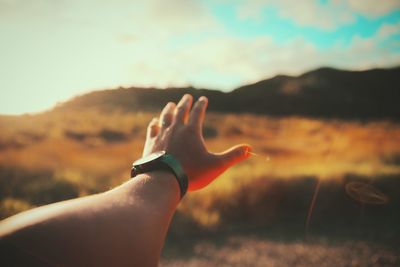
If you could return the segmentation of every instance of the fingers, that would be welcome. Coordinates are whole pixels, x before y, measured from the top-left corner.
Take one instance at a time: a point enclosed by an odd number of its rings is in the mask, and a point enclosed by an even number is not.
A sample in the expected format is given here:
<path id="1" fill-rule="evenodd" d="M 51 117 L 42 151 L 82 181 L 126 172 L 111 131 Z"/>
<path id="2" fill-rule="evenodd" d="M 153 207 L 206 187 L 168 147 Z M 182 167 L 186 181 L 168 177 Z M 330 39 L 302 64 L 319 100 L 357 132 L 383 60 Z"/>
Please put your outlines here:
<path id="1" fill-rule="evenodd" d="M 160 125 L 161 129 L 164 129 L 168 127 L 172 124 L 174 115 L 174 112 L 176 107 L 175 103 L 171 102 L 169 102 L 164 108 L 161 113 L 159 123 L 159 127 Z"/>
<path id="2" fill-rule="evenodd" d="M 208 103 L 208 99 L 205 97 L 203 96 L 199 98 L 199 99 L 195 104 L 192 110 L 190 115 L 188 124 L 195 127 L 199 129 L 201 129 L 202 126 L 204 121 L 205 113 Z"/>
<path id="3" fill-rule="evenodd" d="M 160 128 L 159 125 L 159 119 L 157 118 L 153 118 L 149 124 L 147 130 L 147 136 L 148 138 L 152 138 L 156 136 L 158 133 Z"/>
<path id="4" fill-rule="evenodd" d="M 194 106 L 191 112 L 190 111 L 192 106 L 193 98 L 190 94 L 185 94 L 176 106 L 174 102 L 169 102 L 164 108 L 160 115 L 159 126 L 161 130 L 169 127 L 173 123 L 178 123 L 185 124 L 187 123 L 197 128 L 201 128 L 204 120 L 205 112 L 208 103 L 208 99 L 204 96 L 200 97 Z"/>
<path id="5" fill-rule="evenodd" d="M 181 123 L 185 124 L 187 122 L 189 114 L 190 109 L 192 105 L 193 98 L 191 95 L 187 94 L 185 94 L 180 101 L 177 106 L 175 110 L 175 120 L 177 123 Z"/>
<path id="6" fill-rule="evenodd" d="M 231 166 L 249 157 L 250 155 L 251 147 L 248 145 L 241 144 L 243 145 L 238 145 L 231 148 L 221 153 L 217 154 L 217 156 L 221 161 L 223 166 Z"/>

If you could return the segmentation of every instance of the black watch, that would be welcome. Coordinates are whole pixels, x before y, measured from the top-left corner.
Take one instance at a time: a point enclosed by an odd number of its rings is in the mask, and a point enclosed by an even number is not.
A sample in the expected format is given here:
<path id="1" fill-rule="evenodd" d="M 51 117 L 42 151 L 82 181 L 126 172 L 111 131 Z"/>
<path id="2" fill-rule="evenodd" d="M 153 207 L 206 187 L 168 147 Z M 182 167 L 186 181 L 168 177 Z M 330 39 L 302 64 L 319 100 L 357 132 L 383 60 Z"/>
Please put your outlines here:
<path id="1" fill-rule="evenodd" d="M 188 179 L 182 167 L 178 161 L 170 154 L 169 154 L 164 151 L 157 151 L 147 156 L 137 160 L 132 164 L 131 175 L 131 179 L 139 174 L 148 172 L 156 170 L 167 170 L 173 173 L 176 178 L 180 188 L 180 197 L 183 197 L 187 191 L 188 187 Z"/>

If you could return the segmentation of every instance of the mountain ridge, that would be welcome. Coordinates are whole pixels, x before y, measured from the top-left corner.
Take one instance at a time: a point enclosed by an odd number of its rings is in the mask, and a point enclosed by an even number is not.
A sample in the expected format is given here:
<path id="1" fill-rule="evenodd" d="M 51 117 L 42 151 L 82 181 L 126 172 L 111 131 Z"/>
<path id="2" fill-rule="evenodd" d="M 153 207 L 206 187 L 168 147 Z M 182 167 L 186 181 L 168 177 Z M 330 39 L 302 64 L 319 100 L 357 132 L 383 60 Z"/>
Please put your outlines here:
<path id="1" fill-rule="evenodd" d="M 158 111 L 169 101 L 178 101 L 183 94 L 189 93 L 196 97 L 203 95 L 207 96 L 210 100 L 209 110 L 213 111 L 222 112 L 266 114 L 276 116 L 300 116 L 324 118 L 355 119 L 385 119 L 400 120 L 400 67 L 385 69 L 373 69 L 362 71 L 349 71 L 326 67 L 322 67 L 315 70 L 309 71 L 297 76 L 280 75 L 251 84 L 245 85 L 228 92 L 205 89 L 198 89 L 191 87 L 158 89 L 134 87 L 102 90 L 93 92 L 76 97 L 55 107 L 52 111 L 67 111 L 73 109 L 95 108 L 106 112 L 114 110 L 120 110 L 124 112 L 151 111 Z"/>

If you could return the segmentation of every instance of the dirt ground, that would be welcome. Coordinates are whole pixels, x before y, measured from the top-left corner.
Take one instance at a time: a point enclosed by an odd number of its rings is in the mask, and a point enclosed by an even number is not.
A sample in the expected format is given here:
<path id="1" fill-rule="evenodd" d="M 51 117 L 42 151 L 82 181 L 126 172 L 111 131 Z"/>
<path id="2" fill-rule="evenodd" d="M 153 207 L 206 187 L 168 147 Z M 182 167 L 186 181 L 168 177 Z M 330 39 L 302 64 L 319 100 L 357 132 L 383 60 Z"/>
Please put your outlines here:
<path id="1" fill-rule="evenodd" d="M 309 241 L 273 241 L 265 239 L 261 239 L 255 236 L 235 236 L 227 239 L 222 242 L 214 240 L 207 240 L 199 241 L 191 247 L 190 252 L 186 251 L 185 255 L 179 255 L 179 248 L 169 244 L 160 262 L 160 267 L 176 267 L 183 266 L 187 267 L 238 266 L 251 266 L 255 267 L 260 266 L 267 267 L 271 266 L 278 267 L 282 266 L 301 267 L 347 266 L 352 267 L 365 267 L 369 266 L 378 267 L 391 267 L 400 266 L 400 249 L 391 247 L 381 244 L 375 244 L 363 241 L 354 241 L 332 242 L 321 238 Z M 175 254 L 170 251 L 175 249 Z"/>

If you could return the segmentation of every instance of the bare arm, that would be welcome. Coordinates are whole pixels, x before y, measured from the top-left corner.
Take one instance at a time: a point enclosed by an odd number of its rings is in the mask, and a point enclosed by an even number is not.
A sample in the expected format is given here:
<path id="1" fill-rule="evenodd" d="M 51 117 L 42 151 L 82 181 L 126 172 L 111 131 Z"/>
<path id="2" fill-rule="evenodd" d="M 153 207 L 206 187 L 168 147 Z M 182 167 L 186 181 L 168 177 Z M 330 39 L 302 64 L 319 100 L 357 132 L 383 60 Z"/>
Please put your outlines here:
<path id="1" fill-rule="evenodd" d="M 22 255 L 27 255 L 51 266 L 157 266 L 169 224 L 179 202 L 180 190 L 175 177 L 167 171 L 155 171 L 140 175 L 116 188 L 107 192 L 91 196 L 49 205 L 25 212 L 0 222 L 0 243 L 18 251 Z M 200 189 L 208 184 L 229 167 L 248 156 L 249 147 L 244 145 L 234 147 L 222 153 L 216 154 L 206 151 L 201 131 L 208 99 L 202 98 L 196 103 L 191 111 L 192 97 L 186 94 L 177 106 L 170 102 L 164 109 L 159 118 L 154 119 L 149 125 L 143 156 L 145 156 L 155 151 L 164 150 L 173 155 L 180 161 L 189 179 L 189 191 Z"/>

